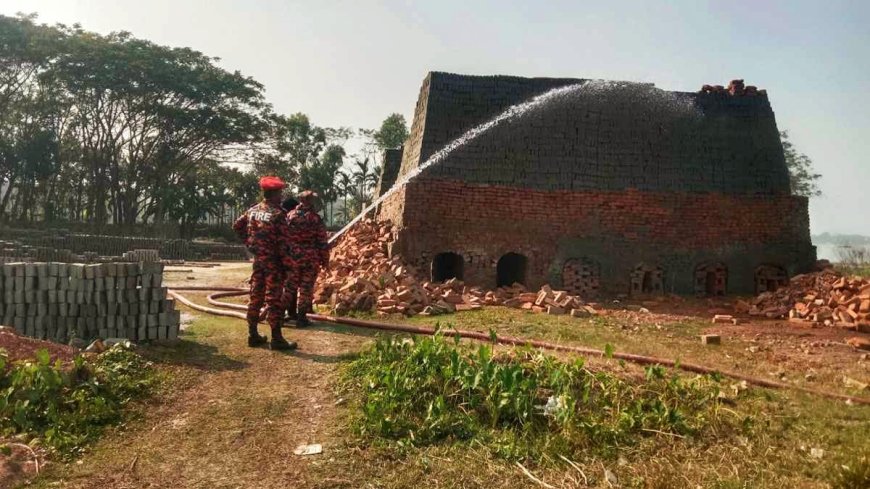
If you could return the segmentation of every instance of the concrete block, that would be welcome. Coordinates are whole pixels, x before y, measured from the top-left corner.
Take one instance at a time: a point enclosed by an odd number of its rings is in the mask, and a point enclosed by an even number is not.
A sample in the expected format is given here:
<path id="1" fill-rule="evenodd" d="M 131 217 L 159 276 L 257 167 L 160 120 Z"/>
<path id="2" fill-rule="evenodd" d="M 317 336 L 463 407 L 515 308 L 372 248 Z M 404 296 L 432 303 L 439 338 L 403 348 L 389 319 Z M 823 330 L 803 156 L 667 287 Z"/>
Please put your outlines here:
<path id="1" fill-rule="evenodd" d="M 702 344 L 709 345 L 717 345 L 721 344 L 721 336 L 714 334 L 705 334 L 701 336 L 701 340 Z"/>

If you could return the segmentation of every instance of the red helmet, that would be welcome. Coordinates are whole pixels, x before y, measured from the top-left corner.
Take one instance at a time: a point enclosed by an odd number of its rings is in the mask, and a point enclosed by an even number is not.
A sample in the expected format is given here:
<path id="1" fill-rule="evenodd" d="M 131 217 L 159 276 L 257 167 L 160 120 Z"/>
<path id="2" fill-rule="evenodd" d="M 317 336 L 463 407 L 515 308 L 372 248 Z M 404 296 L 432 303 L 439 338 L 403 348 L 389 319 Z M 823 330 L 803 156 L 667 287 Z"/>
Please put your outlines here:
<path id="1" fill-rule="evenodd" d="M 274 176 L 265 176 L 260 179 L 259 184 L 261 189 L 265 191 L 272 190 L 281 190 L 286 188 L 286 184 L 278 177 Z"/>

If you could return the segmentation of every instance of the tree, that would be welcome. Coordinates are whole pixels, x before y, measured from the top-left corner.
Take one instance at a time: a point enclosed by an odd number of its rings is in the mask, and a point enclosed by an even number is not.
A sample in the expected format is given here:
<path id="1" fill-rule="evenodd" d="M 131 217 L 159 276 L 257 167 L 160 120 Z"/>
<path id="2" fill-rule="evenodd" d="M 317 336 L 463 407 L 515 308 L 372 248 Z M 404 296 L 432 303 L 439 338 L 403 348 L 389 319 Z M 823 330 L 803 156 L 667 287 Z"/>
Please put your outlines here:
<path id="1" fill-rule="evenodd" d="M 336 185 L 336 189 L 342 197 L 343 202 L 343 206 L 340 214 L 346 223 L 351 218 L 348 201 L 348 197 L 354 188 L 354 182 L 351 176 L 346 171 L 340 171 L 337 176 Z"/>
<path id="2" fill-rule="evenodd" d="M 109 211 L 114 222 L 134 223 L 140 214 L 142 204 L 156 206 L 154 214 L 159 221 L 163 216 L 161 195 L 172 174 L 189 175 L 185 168 L 209 160 L 221 160 L 221 151 L 233 145 L 250 144 L 259 140 L 267 125 L 265 118 L 269 108 L 264 102 L 261 84 L 238 73 L 229 73 L 215 66 L 214 59 L 187 48 L 168 48 L 135 38 L 124 32 L 101 36 L 76 29 L 68 29 L 69 48 L 47 74 L 68 92 L 76 108 L 70 127 L 83 147 L 84 164 L 90 169 L 92 218 L 96 223 L 106 223 Z"/>
<path id="3" fill-rule="evenodd" d="M 100 35 L 78 27 L 36 25 L 34 16 L 0 17 L 0 220 L 68 219 L 96 224 L 177 221 L 186 227 L 207 218 L 222 222 L 228 210 L 232 213 L 257 200 L 257 173 L 236 171 L 227 164 L 253 165 L 257 172 L 279 175 L 292 185 L 312 188 L 332 203 L 339 197 L 334 181 L 345 156 L 343 145 L 352 133 L 349 129 L 317 127 L 305 114 L 278 115 L 264 99 L 262 84 L 237 72 L 227 72 L 216 65 L 216 60 L 192 49 L 161 46 L 123 32 Z"/>
<path id="4" fill-rule="evenodd" d="M 372 200 L 372 191 L 377 182 L 378 176 L 381 169 L 377 166 L 372 167 L 369 157 L 367 157 L 362 159 L 356 159 L 354 167 L 351 176 L 354 184 L 351 188 L 350 194 L 358 208 L 355 213 L 361 212 Z"/>
<path id="5" fill-rule="evenodd" d="M 322 155 L 303 167 L 300 176 L 299 185 L 300 189 L 307 189 L 315 191 L 320 197 L 322 202 L 326 203 L 329 207 L 328 219 L 332 221 L 332 205 L 338 196 L 336 181 L 337 175 L 344 162 L 345 151 L 343 147 L 333 143 L 325 149 Z"/>
<path id="6" fill-rule="evenodd" d="M 308 116 L 302 113 L 297 113 L 287 117 L 276 115 L 272 116 L 273 124 L 270 136 L 272 142 L 266 145 L 266 149 L 258 152 L 255 158 L 254 168 L 257 173 L 275 175 L 290 183 L 302 188 L 324 187 L 323 182 L 312 186 L 313 180 L 321 178 L 317 175 L 327 169 L 318 167 L 326 160 L 331 165 L 337 159 L 343 162 L 344 152 L 343 145 L 351 134 L 350 129 L 342 128 L 337 129 L 320 127 L 313 125 Z M 325 172 L 334 176 L 336 170 Z"/>
<path id="7" fill-rule="evenodd" d="M 805 154 L 798 152 L 790 140 L 787 131 L 781 131 L 780 135 L 784 154 L 789 173 L 791 190 L 792 194 L 807 197 L 813 197 L 822 195 L 818 183 L 822 175 L 814 172 L 813 163 L 812 159 Z"/>
<path id="8" fill-rule="evenodd" d="M 262 85 L 236 72 L 231 74 L 215 65 L 215 60 L 191 49 L 162 47 L 123 32 L 103 36 L 74 27 L 35 25 L 33 16 L 13 18 L 0 16 L 0 147 L 0 189 L 0 217 L 33 218 L 40 215 L 50 219 L 56 214 L 54 203 L 61 203 L 69 218 L 103 224 L 110 222 L 131 224 L 150 216 L 155 222 L 171 216 L 168 209 L 171 186 L 193 178 L 198 166 L 211 172 L 211 163 L 229 160 L 242 149 L 267 144 L 275 120 L 264 98 Z"/>
<path id="9" fill-rule="evenodd" d="M 34 24 L 35 15 L 12 17 L 0 16 L 0 104 L 0 218 L 5 219 L 11 212 L 32 219 L 38 214 L 32 204 L 43 196 L 51 175 L 57 168 L 57 135 L 53 133 L 50 115 L 54 107 L 46 102 L 49 97 L 49 91 L 39 90 L 38 77 L 59 55 L 61 33 L 56 29 Z"/>
<path id="10" fill-rule="evenodd" d="M 398 113 L 393 113 L 386 118 L 382 123 L 380 129 L 373 133 L 373 137 L 382 153 L 386 149 L 393 149 L 401 147 L 408 138 L 409 133 L 406 121 L 403 115 Z"/>

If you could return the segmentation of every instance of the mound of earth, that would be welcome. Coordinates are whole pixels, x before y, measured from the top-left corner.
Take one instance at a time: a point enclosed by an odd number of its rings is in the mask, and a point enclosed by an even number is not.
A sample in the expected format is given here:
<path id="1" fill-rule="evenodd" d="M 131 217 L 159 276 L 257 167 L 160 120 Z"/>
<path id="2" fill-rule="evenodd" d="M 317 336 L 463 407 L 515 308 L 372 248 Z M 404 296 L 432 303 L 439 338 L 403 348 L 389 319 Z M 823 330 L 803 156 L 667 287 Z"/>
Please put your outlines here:
<path id="1" fill-rule="evenodd" d="M 10 361 L 26 360 L 33 359 L 37 351 L 44 349 L 48 351 L 52 361 L 59 360 L 63 362 L 71 361 L 80 351 L 76 348 L 52 342 L 40 340 L 19 335 L 12 328 L 0 326 L 0 350 L 4 350 L 7 356 Z"/>

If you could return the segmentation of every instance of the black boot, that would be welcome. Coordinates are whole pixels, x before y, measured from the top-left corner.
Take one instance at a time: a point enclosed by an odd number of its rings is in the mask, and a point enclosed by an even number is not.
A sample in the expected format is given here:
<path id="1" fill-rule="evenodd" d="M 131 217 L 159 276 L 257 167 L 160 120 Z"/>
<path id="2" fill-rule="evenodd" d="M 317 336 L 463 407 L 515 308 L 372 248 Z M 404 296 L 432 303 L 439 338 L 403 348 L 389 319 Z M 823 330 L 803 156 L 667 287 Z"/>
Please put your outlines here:
<path id="1" fill-rule="evenodd" d="M 303 306 L 303 308 L 298 311 L 296 321 L 296 328 L 305 328 L 311 326 L 311 323 L 306 314 L 310 312 L 309 307 Z"/>
<path id="2" fill-rule="evenodd" d="M 250 347 L 257 347 L 263 345 L 268 341 L 267 337 L 259 335 L 257 328 L 258 324 L 258 321 L 254 319 L 248 319 L 249 330 L 248 345 Z"/>
<path id="3" fill-rule="evenodd" d="M 282 351 L 293 350 L 297 348 L 297 344 L 294 342 L 288 342 L 283 336 L 280 323 L 277 327 L 273 327 L 272 332 L 272 339 L 270 343 L 270 348 L 273 350 Z"/>

